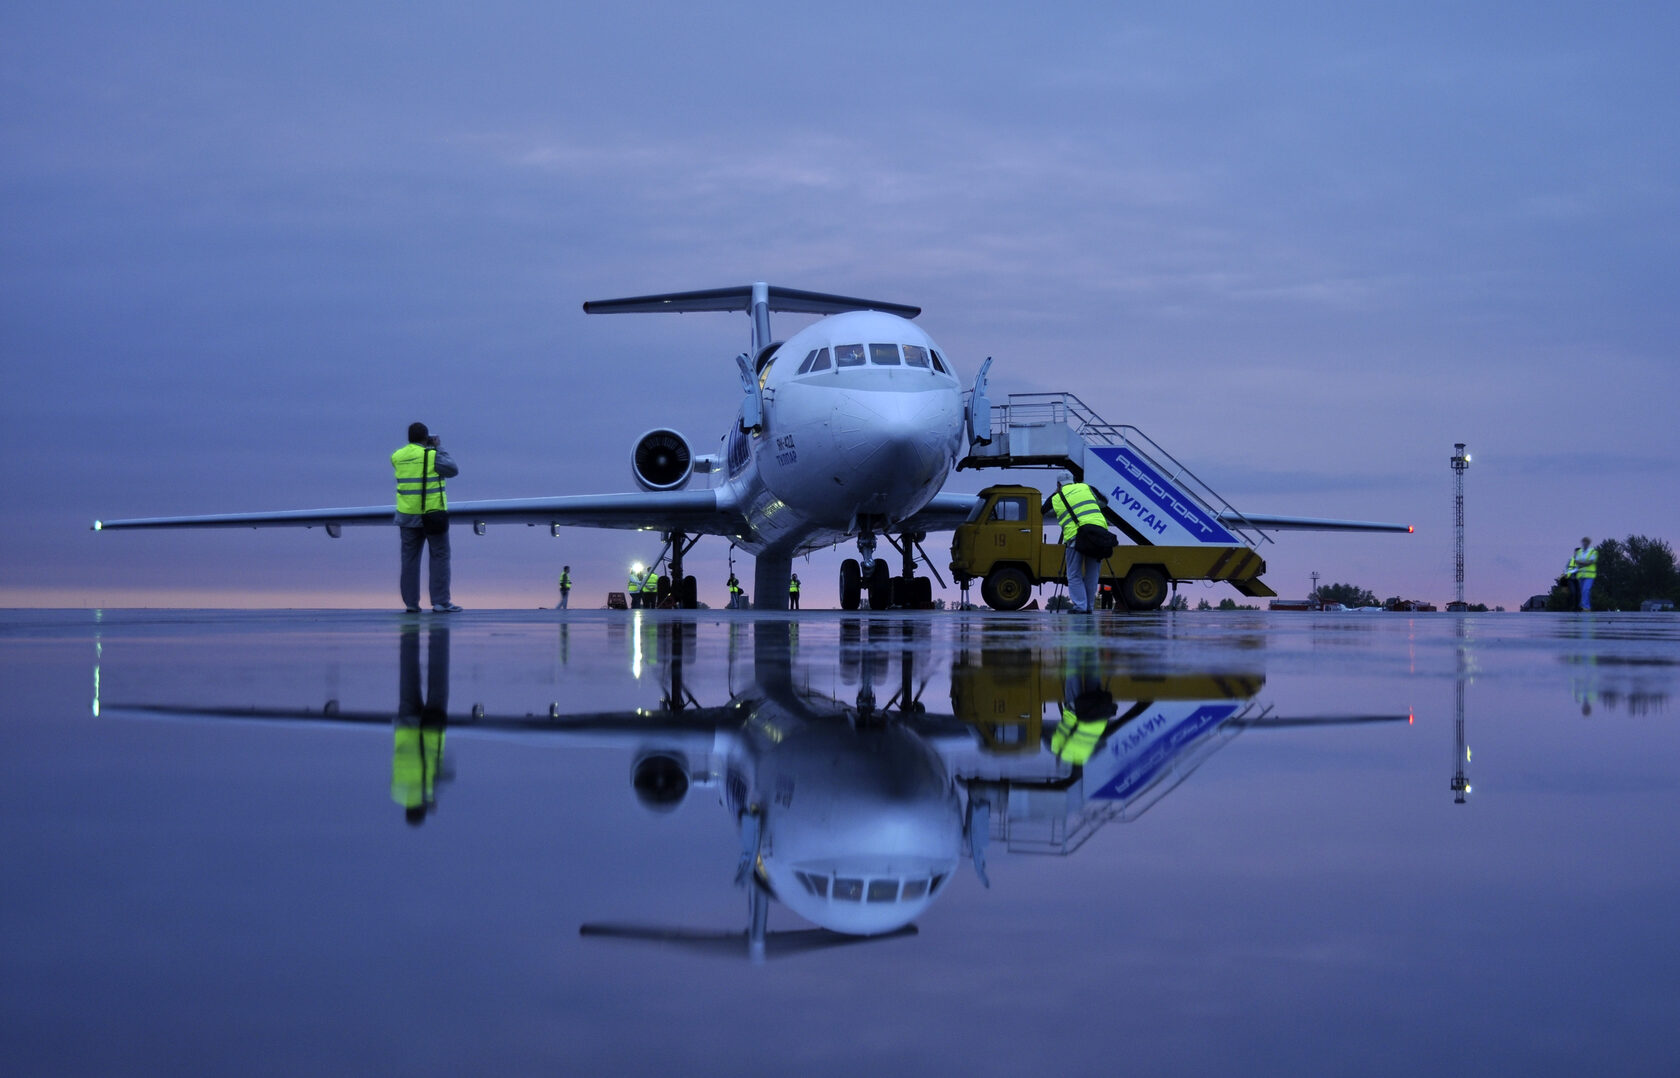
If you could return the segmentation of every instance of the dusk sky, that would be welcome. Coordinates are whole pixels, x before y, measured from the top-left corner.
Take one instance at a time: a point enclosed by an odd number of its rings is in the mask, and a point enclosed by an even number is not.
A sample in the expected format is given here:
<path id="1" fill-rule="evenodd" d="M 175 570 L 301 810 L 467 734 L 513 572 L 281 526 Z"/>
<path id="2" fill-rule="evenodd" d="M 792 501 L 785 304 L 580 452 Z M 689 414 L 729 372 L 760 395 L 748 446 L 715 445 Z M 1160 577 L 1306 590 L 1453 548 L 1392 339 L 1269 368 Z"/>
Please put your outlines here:
<path id="1" fill-rule="evenodd" d="M 381 529 L 91 533 L 93 519 L 390 503 L 390 455 L 412 419 L 428 422 L 462 466 L 449 495 L 461 500 L 630 490 L 629 446 L 644 429 L 672 425 L 709 453 L 733 417 L 749 321 L 740 314 L 585 317 L 583 300 L 755 282 L 911 303 L 966 382 L 993 355 L 992 393 L 1071 390 L 1111 421 L 1136 424 L 1242 510 L 1412 522 L 1415 536 L 1282 533 L 1264 551 L 1277 592 L 1304 596 L 1310 574 L 1441 604 L 1453 596 L 1452 447 L 1469 444 L 1467 598 L 1510 608 L 1551 584 L 1580 536 L 1680 538 L 1680 314 L 1680 12 L 1659 4 L 874 4 L 140 4 L 67 2 L 0 6 L 0 443 L 10 472 L 0 540 L 0 606 L 397 606 L 397 535 Z M 579 579 L 573 605 L 593 607 L 659 545 L 649 534 L 515 527 L 455 531 L 455 600 L 469 608 L 551 605 L 561 562 Z M 795 562 L 811 606 L 830 606 L 847 546 Z M 722 605 L 727 543 L 704 539 L 689 560 L 705 602 Z M 1005 474 L 962 472 L 950 487 L 974 491 Z M 810 319 L 781 314 L 772 325 L 785 338 Z M 948 535 L 925 543 L 946 575 Z M 1191 602 L 1235 592 L 1189 584 Z"/>

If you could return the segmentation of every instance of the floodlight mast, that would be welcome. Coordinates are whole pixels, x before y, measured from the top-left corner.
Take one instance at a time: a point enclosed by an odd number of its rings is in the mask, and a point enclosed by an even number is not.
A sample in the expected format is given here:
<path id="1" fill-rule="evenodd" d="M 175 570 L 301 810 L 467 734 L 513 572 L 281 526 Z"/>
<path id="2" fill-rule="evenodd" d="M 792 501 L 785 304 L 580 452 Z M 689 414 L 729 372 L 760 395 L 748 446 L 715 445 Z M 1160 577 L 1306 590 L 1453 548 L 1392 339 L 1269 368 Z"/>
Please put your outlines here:
<path id="1" fill-rule="evenodd" d="M 1472 462 L 1464 443 L 1455 443 L 1455 453 L 1450 459 L 1450 465 L 1455 475 L 1455 597 L 1458 604 L 1465 603 L 1464 574 L 1465 566 L 1464 543 L 1464 474 Z"/>

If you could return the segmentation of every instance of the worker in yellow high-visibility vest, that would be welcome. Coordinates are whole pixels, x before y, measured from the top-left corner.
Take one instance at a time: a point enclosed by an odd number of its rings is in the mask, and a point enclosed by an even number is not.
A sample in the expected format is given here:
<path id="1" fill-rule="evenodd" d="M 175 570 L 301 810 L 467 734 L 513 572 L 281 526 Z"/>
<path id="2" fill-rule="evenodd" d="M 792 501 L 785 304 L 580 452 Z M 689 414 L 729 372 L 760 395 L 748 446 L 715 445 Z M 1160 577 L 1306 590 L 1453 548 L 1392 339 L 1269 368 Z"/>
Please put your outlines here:
<path id="1" fill-rule="evenodd" d="M 559 602 L 556 609 L 563 610 L 568 609 L 569 601 L 569 593 L 572 587 L 572 579 L 569 565 L 564 565 L 558 578 L 557 583 L 559 594 Z"/>
<path id="2" fill-rule="evenodd" d="M 1074 479 L 1071 473 L 1064 472 L 1057 476 L 1057 489 L 1047 497 L 1042 508 L 1044 512 L 1054 511 L 1056 519 L 1061 528 L 1064 551 L 1064 569 L 1071 607 L 1076 612 L 1091 612 L 1097 597 L 1102 559 L 1088 557 L 1076 550 L 1075 539 L 1081 526 L 1092 525 L 1106 529 L 1107 523 L 1102 508 L 1101 496 L 1090 486 Z"/>
<path id="3" fill-rule="evenodd" d="M 463 609 L 451 601 L 451 573 L 447 507 L 444 479 L 458 475 L 457 465 L 424 423 L 414 422 L 408 427 L 408 442 L 390 455 L 396 482 L 396 521 L 401 537 L 400 592 L 408 613 L 419 613 L 419 568 L 423 548 L 429 551 L 429 594 L 434 612 L 455 612 Z"/>
<path id="4" fill-rule="evenodd" d="M 789 610 L 796 610 L 800 608 L 799 601 L 801 584 L 797 573 L 790 575 L 789 588 Z"/>
<path id="5" fill-rule="evenodd" d="M 1591 611 L 1590 593 L 1597 574 L 1598 551 L 1591 543 L 1590 537 L 1583 536 L 1581 546 L 1572 553 L 1566 574 L 1576 582 L 1579 593 L 1578 607 L 1582 611 Z"/>

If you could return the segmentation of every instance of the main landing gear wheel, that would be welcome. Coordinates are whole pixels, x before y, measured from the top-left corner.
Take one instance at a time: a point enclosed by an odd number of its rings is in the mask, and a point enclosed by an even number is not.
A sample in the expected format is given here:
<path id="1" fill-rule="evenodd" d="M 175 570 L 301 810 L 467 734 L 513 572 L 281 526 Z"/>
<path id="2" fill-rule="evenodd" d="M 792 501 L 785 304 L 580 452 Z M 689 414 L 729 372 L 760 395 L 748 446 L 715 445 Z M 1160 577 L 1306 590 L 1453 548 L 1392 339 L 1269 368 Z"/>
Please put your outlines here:
<path id="1" fill-rule="evenodd" d="M 684 609 L 698 609 L 698 590 L 696 577 L 692 575 L 685 575 L 680 586 L 680 593 L 679 606 Z"/>
<path id="2" fill-rule="evenodd" d="M 856 559 L 845 559 L 841 564 L 839 581 L 840 603 L 843 610 L 854 611 L 859 608 L 861 593 L 861 571 L 859 563 Z"/>
<path id="3" fill-rule="evenodd" d="M 1013 566 L 996 567 L 988 574 L 982 583 L 981 591 L 983 600 L 994 609 L 1002 611 L 1011 611 L 1020 609 L 1027 603 L 1030 592 L 1030 581 L 1023 571 Z"/>
<path id="4" fill-rule="evenodd" d="M 1135 566 L 1122 581 L 1120 587 L 1120 598 L 1128 609 L 1143 611 L 1158 609 L 1165 601 L 1167 594 L 1167 578 L 1164 571 L 1154 566 Z"/>
<path id="5" fill-rule="evenodd" d="M 874 562 L 873 571 L 868 584 L 868 593 L 871 610 L 886 610 L 892 606 L 893 594 L 892 579 L 884 560 L 878 559 Z"/>

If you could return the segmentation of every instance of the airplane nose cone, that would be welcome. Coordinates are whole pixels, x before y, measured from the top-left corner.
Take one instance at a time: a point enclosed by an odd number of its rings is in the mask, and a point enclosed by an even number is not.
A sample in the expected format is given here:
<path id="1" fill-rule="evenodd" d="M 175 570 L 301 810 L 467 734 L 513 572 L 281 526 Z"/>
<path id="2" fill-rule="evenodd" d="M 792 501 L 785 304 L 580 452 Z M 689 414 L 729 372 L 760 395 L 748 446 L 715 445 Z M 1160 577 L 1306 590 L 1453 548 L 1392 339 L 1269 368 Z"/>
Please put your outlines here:
<path id="1" fill-rule="evenodd" d="M 944 393 L 882 393 L 849 395 L 836 405 L 831 430 L 842 459 L 852 461 L 850 482 L 859 492 L 876 494 L 888 499 L 903 497 L 943 478 L 953 462 L 954 435 L 960 416 L 954 416 Z"/>

